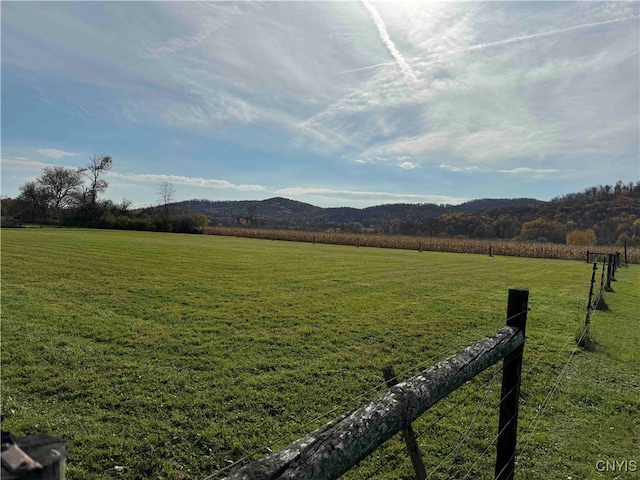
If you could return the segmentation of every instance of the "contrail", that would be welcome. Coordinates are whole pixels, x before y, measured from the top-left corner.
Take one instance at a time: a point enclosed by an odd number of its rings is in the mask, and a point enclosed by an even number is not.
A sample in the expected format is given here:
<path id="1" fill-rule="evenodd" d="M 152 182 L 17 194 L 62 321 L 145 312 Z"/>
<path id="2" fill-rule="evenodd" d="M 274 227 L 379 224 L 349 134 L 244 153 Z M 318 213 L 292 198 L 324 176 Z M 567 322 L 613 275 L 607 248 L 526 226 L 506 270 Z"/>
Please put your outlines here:
<path id="1" fill-rule="evenodd" d="M 330 75 L 338 75 L 363 71 L 369 70 L 384 66 L 389 66 L 396 65 L 396 62 L 383 62 L 385 63 L 381 63 L 364 67 L 337 72 Z"/>
<path id="2" fill-rule="evenodd" d="M 508 39 L 476 45 L 462 49 L 443 52 L 444 54 L 463 52 L 483 49 L 487 48 L 500 46 L 532 39 L 546 37 L 565 33 L 577 30 L 595 27 L 609 24 L 622 22 L 640 18 L 640 15 L 636 15 L 599 22 L 578 25 L 562 29 L 539 33 L 525 36 L 515 37 Z"/>
<path id="3" fill-rule="evenodd" d="M 426 56 L 413 57 L 408 60 L 421 60 L 442 55 L 461 53 L 506 45 L 533 39 L 546 37 L 583 29 L 591 28 L 599 26 L 628 21 L 640 18 L 640 15 L 633 15 L 604 21 L 578 25 L 561 29 L 548 31 L 530 35 L 515 37 L 507 39 L 475 45 L 469 47 L 441 52 L 437 52 Z M 360 71 L 364 71 L 384 66 L 394 65 L 394 61 L 373 65 L 334 73 L 333 75 L 337 75 L 356 72 Z"/>
<path id="4" fill-rule="evenodd" d="M 417 82 L 417 78 L 389 36 L 384 22 L 375 8 L 370 4 L 368 0 L 361 0 L 363 4 L 371 16 L 378 30 L 380 38 L 405 75 L 410 78 L 415 82 Z"/>

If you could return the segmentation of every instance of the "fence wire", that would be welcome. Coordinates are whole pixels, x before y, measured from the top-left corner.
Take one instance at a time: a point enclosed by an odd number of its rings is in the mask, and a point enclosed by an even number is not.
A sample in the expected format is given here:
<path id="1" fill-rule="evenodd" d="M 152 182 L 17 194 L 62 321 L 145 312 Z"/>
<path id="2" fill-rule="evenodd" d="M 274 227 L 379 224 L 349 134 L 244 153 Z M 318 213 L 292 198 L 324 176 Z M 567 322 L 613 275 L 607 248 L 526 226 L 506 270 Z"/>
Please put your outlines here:
<path id="1" fill-rule="evenodd" d="M 202 479 L 209 480 L 239 465 L 275 445 L 290 437 L 298 434 L 311 425 L 364 398 L 370 396 L 373 392 L 386 388 L 386 382 L 381 382 L 338 406 L 324 413 L 313 418 L 295 429 L 227 466 Z M 524 444 L 519 454 L 514 453 L 512 459 L 524 455 L 541 420 L 572 360 L 589 328 L 585 327 L 575 347 L 569 356 L 535 416 L 529 424 L 527 433 L 524 438 Z M 455 461 L 462 446 L 467 442 L 492 387 L 500 370 L 497 366 L 489 384 L 486 388 L 482 399 L 462 438 L 455 448 L 429 473 L 428 478 L 436 473 L 440 468 Z M 433 364 L 434 360 L 445 355 L 451 355 L 451 350 L 461 350 L 466 343 L 453 347 L 449 347 L 443 350 L 414 366 L 399 373 L 396 377 L 407 376 Z M 445 412 L 425 427 L 419 429 L 423 431 L 415 436 L 417 440 L 457 409 L 479 390 L 474 389 Z M 477 458 L 462 479 L 467 479 L 476 466 L 496 442 L 499 437 L 509 424 L 515 420 L 515 414 L 498 433 Z M 405 449 L 404 445 L 388 456 L 387 460 L 376 468 L 366 479 L 372 478 L 393 461 L 397 460 L 400 453 Z M 595 311 L 603 297 L 604 285 L 604 274 L 605 262 L 601 280 L 600 289 L 594 303 L 588 307 L 588 311 Z M 541 355 L 533 364 L 529 366 L 523 376 L 532 372 L 543 359 Z M 512 390 L 503 396 L 494 408 L 498 408 Z M 525 313 L 524 311 L 508 318 L 507 322 Z"/>
<path id="2" fill-rule="evenodd" d="M 232 470 L 258 455 L 270 450 L 275 445 L 281 443 L 285 440 L 294 436 L 299 436 L 303 430 L 323 419 L 336 414 L 340 410 L 352 404 L 357 401 L 368 397 L 373 393 L 386 387 L 386 381 L 382 381 L 371 388 L 364 391 L 356 396 L 326 412 L 313 418 L 297 428 L 254 450 L 243 457 L 203 478 L 202 480 L 210 480 Z M 448 347 L 431 356 L 422 362 L 396 375 L 398 379 L 400 375 L 407 376 L 426 367 L 433 365 L 435 359 L 445 356 L 447 357 L 465 348 L 472 342 L 467 341 L 454 347 Z M 448 412 L 433 423 L 429 428 L 439 422 L 463 402 L 460 402 Z M 529 308 L 512 316 L 507 319 L 505 323 L 525 313 L 532 309 Z M 465 400 L 471 396 L 473 392 L 464 399 Z"/>
<path id="3" fill-rule="evenodd" d="M 204 480 L 210 480 L 241 465 L 245 462 L 266 451 L 270 451 L 271 447 L 282 442 L 286 439 L 300 435 L 306 428 L 329 416 L 334 416 L 339 411 L 362 399 L 367 398 L 373 393 L 387 388 L 386 381 L 381 382 L 328 411 L 309 420 L 297 428 L 254 450 L 240 459 L 224 467 L 217 470 L 208 476 L 201 479 Z M 404 376 L 419 370 L 426 366 L 432 365 L 436 359 L 443 357 L 447 358 L 452 355 L 451 350 L 458 351 L 468 344 L 465 342 L 453 347 L 448 347 L 431 356 L 419 364 L 396 375 L 397 377 Z"/>
<path id="4" fill-rule="evenodd" d="M 559 385 L 561 380 L 586 333 L 587 329 L 585 328 L 579 338 L 567 361 L 564 365 L 553 386 L 546 396 L 545 401 L 535 417 L 529 425 L 533 427 L 526 437 L 527 441 L 519 455 L 521 455 L 525 452 L 528 445 L 528 439 L 535 431 L 538 425 L 541 416 L 551 400 Z M 432 477 L 444 464 L 455 462 L 456 455 L 459 450 L 467 440 L 488 393 L 498 373 L 497 367 L 490 385 L 488 386 L 482 401 L 467 430 L 463 438 L 453 451 L 428 474 L 427 478 Z M 516 417 L 514 415 L 489 444 L 478 458 L 474 462 L 463 478 L 463 480 L 469 477 L 470 474 L 478 463 L 488 452 L 508 425 L 514 421 Z M 384 463 L 377 468 L 373 473 L 365 478 L 369 479 L 376 475 L 386 466 L 397 458 L 399 454 L 404 449 L 399 449 Z M 434 425 L 447 416 L 476 392 L 472 392 L 431 425 Z M 507 396 L 514 391 L 519 386 L 514 386 L 511 390 L 505 393 L 497 404 L 491 408 L 499 408 Z M 526 374 L 530 373 L 541 361 L 541 356 L 527 369 Z M 500 476 L 509 465 L 505 465 L 502 470 L 495 475 Z M 415 438 L 419 438 L 428 432 L 425 430 Z M 514 318 L 525 312 L 522 312 L 509 318 Z M 510 460 L 516 457 L 515 451 Z M 599 297 L 603 294 L 601 289 Z M 449 475 L 450 467 L 446 474 Z M 453 454 L 453 459 L 449 460 Z M 483 418 L 487 418 L 486 414 Z"/>
<path id="5" fill-rule="evenodd" d="M 517 411 L 505 424 L 503 427 L 488 445 L 472 465 L 470 469 L 466 473 L 462 480 L 464 480 L 469 477 L 469 476 L 477 464 L 487 453 L 491 448 L 497 441 L 500 436 L 513 421 L 517 419 L 518 413 Z"/>
<path id="6" fill-rule="evenodd" d="M 548 393 L 542 405 L 540 406 L 536 415 L 529 425 L 531 429 L 523 438 L 524 444 L 519 455 L 520 456 L 524 455 L 532 437 L 536 430 L 540 420 L 551 400 L 561 382 L 561 381 L 581 343 L 587 331 L 588 327 L 585 327 L 580 338 L 576 343 L 575 347 L 558 375 L 554 384 Z"/>
<path id="7" fill-rule="evenodd" d="M 471 390 L 468 394 L 454 404 L 442 414 L 438 415 L 436 419 L 430 422 L 425 426 L 420 427 L 421 433 L 417 433 L 414 438 L 417 440 L 429 433 L 429 431 L 461 406 L 467 402 L 470 398 L 476 394 L 479 388 Z M 385 462 L 378 466 L 375 471 L 368 475 L 364 480 L 369 480 L 382 471 L 385 467 L 398 458 L 401 453 L 407 448 L 403 445 L 399 448 L 395 449 Z M 497 372 L 495 372 L 491 381 L 491 384 L 488 386 L 483 399 L 486 398 L 488 391 L 492 385 L 497 375 Z M 417 428 L 414 423 L 414 428 Z"/>
<path id="8" fill-rule="evenodd" d="M 470 433 L 473 431 L 473 427 L 478 416 L 488 397 L 488 395 L 500 371 L 500 365 L 497 364 L 492 378 L 474 415 L 470 423 L 464 436 L 452 452 L 433 469 L 428 473 L 427 478 L 432 477 L 434 473 L 438 471 L 440 467 L 446 464 L 451 463 L 456 459 L 459 451 L 469 437 Z M 482 417 L 486 419 L 486 416 Z"/>

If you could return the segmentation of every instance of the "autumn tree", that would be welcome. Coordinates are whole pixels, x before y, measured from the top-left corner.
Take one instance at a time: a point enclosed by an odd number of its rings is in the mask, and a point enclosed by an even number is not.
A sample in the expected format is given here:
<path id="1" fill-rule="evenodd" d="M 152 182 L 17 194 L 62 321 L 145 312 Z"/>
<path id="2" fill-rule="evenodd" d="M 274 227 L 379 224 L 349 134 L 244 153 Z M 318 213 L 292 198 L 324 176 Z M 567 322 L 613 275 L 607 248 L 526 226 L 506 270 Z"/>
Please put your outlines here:
<path id="1" fill-rule="evenodd" d="M 589 229 L 585 230 L 573 230 L 566 235 L 566 243 L 569 245 L 596 245 L 596 235 L 594 229 Z"/>
<path id="2" fill-rule="evenodd" d="M 193 217 L 197 226 L 201 233 L 205 231 L 203 230 L 211 224 L 211 223 L 210 219 L 205 215 L 200 213 L 195 213 Z"/>
<path id="3" fill-rule="evenodd" d="M 556 221 L 551 221 L 544 218 L 540 218 L 527 222 L 523 223 L 521 231 L 521 236 L 523 240 L 530 240 L 543 241 L 557 243 L 565 243 L 565 229 L 563 225 Z"/>
<path id="4" fill-rule="evenodd" d="M 494 222 L 494 227 L 497 238 L 512 238 L 516 236 L 520 233 L 520 225 L 516 218 L 511 215 L 505 214 L 501 214 Z"/>

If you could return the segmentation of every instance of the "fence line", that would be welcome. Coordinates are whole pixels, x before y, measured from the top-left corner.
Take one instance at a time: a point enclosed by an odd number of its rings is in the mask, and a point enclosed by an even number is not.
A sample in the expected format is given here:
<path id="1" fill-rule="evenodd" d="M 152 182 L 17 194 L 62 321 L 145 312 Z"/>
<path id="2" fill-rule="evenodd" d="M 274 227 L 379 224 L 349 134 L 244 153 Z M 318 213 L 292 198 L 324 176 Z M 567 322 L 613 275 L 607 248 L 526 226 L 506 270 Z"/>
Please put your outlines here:
<path id="1" fill-rule="evenodd" d="M 204 232 L 213 235 L 312 243 L 317 244 L 328 244 L 363 247 L 387 248 L 413 250 L 418 252 L 429 251 L 459 253 L 470 253 L 495 256 L 508 256 L 573 260 L 584 260 L 586 246 L 506 240 L 459 239 L 443 237 L 422 237 L 406 235 L 338 232 L 315 232 L 311 231 L 237 227 L 209 227 Z M 640 247 L 628 247 L 628 263 L 640 263 Z"/>
<path id="2" fill-rule="evenodd" d="M 416 435 L 416 440 L 418 440 L 429 432 L 429 430 L 446 418 L 454 411 L 473 396 L 477 391 L 473 390 L 466 395 L 452 406 L 446 410 L 446 412 L 440 415 L 434 420 L 428 423 L 425 427 L 421 427 L 422 432 Z M 385 462 L 380 465 L 370 474 L 365 478 L 368 480 L 372 478 L 391 462 L 397 458 L 397 457 L 405 448 L 403 445 L 400 449 L 396 449 Z"/>
<path id="3" fill-rule="evenodd" d="M 538 412 L 532 421 L 530 422 L 529 427 L 533 426 L 523 439 L 524 444 L 518 456 L 522 456 L 528 447 L 530 438 L 536 430 L 542 415 L 546 409 L 557 389 L 573 357 L 580 346 L 587 331 L 586 326 L 582 334 L 576 344 L 567 361 L 558 375 L 554 384 L 545 399 L 541 407 L 539 407 Z"/>
<path id="4" fill-rule="evenodd" d="M 503 377 L 501 398 L 497 406 L 500 410 L 500 423 L 498 433 L 476 460 L 463 478 L 467 478 L 493 445 L 497 445 L 495 479 L 513 479 L 516 459 L 525 454 L 547 408 L 554 396 L 578 349 L 588 337 L 590 316 L 597 307 L 611 281 L 615 281 L 615 272 L 620 263 L 620 255 L 608 254 L 604 262 L 599 291 L 593 302 L 597 263 L 593 266 L 585 326 L 568 358 L 528 427 L 520 453 L 516 452 L 516 436 L 518 420 L 518 403 L 524 346 L 528 290 L 510 290 L 507 325 L 493 335 L 480 340 L 404 382 L 396 385 L 348 415 L 338 418 L 282 449 L 250 464 L 228 476 L 225 480 L 292 478 L 337 478 L 365 458 L 391 437 L 408 426 L 436 403 L 492 365 L 503 359 Z M 429 477 L 454 460 L 474 429 L 474 425 L 497 375 L 496 371 L 464 435 L 456 447 L 429 473 Z M 439 422 L 477 391 L 474 390 L 434 422 L 428 428 Z M 374 471 L 372 476 L 396 459 L 402 447 Z M 522 295 L 518 301 L 512 301 L 512 295 L 518 292 Z M 608 267 L 605 283 L 604 267 Z M 426 430 L 414 438 L 427 434 Z M 426 478 L 423 473 L 419 478 Z"/>
<path id="5" fill-rule="evenodd" d="M 597 261 L 594 262 L 589 293 L 589 298 L 587 306 L 587 315 L 584 328 L 573 349 L 541 406 L 538 407 L 538 411 L 535 416 L 528 425 L 528 429 L 523 438 L 523 445 L 519 454 L 514 457 L 514 459 L 523 456 L 529 446 L 532 435 L 534 434 L 545 411 L 558 388 L 569 366 L 579 347 L 583 347 L 587 346 L 586 341 L 589 340 L 591 315 L 596 310 L 603 299 L 603 295 L 606 288 L 604 277 L 605 267 L 610 267 L 606 270 L 608 276 L 612 274 L 612 265 L 620 262 L 620 255 L 608 254 L 603 259 L 603 265 L 599 291 L 595 301 L 596 302 L 592 302 L 594 282 L 597 269 Z M 611 283 L 609 278 L 606 283 Z"/>
<path id="6" fill-rule="evenodd" d="M 489 367 L 506 357 L 521 357 L 525 338 L 524 332 L 527 310 L 528 290 L 509 290 L 508 325 L 491 336 L 482 339 L 443 361 L 426 369 L 419 374 L 391 388 L 349 415 L 335 420 L 280 450 L 250 464 L 231 475 L 227 479 L 272 478 L 337 478 L 371 453 L 380 445 L 412 422 L 439 401 Z M 510 392 L 511 403 L 515 399 L 515 414 L 517 417 L 517 390 L 513 392 L 510 384 L 504 385 L 504 379 L 513 380 L 513 368 L 503 368 L 503 391 Z M 503 419 L 503 410 L 508 401 L 501 405 L 501 419 L 500 432 L 506 435 L 518 424 L 510 418 Z M 514 406 L 510 404 L 507 410 L 511 411 Z M 517 374 L 522 366 L 518 365 Z"/>
<path id="7" fill-rule="evenodd" d="M 476 460 L 472 465 L 463 478 L 463 480 L 469 477 L 475 466 L 486 454 L 493 445 L 510 425 L 517 420 L 517 412 L 507 420 L 505 424 L 498 433 L 489 444 L 483 452 Z M 498 472 L 499 474 L 503 474 L 506 470 L 508 468 L 508 464 L 504 464 Z M 513 460 L 516 456 L 512 456 L 509 460 Z"/>
<path id="8" fill-rule="evenodd" d="M 265 450 L 271 453 L 271 447 L 294 435 L 299 434 L 307 427 L 326 417 L 336 413 L 341 409 L 357 401 L 368 397 L 377 390 L 383 389 L 386 385 L 386 381 L 380 381 L 373 386 L 363 391 L 350 399 L 323 413 L 315 416 L 301 425 L 275 439 L 237 460 L 217 470 L 201 480 L 209 480 L 237 467 L 244 462 L 259 454 L 263 454 Z M 428 357 L 424 360 L 411 367 L 401 371 L 398 377 L 404 377 L 429 365 L 436 359 L 441 357 L 450 352 L 462 349 L 469 342 L 467 341 L 440 350 L 435 354 Z M 470 393 L 464 400 L 468 399 L 471 395 Z M 442 420 L 451 410 L 444 416 L 438 420 Z M 507 318 L 508 321 L 516 317 Z M 421 434 L 416 437 L 420 438 Z"/>
<path id="9" fill-rule="evenodd" d="M 452 462 L 456 459 L 459 451 L 469 437 L 470 434 L 473 430 L 473 426 L 481 410 L 487 399 L 489 393 L 499 373 L 499 369 L 497 368 L 487 388 L 486 389 L 482 399 L 469 425 L 465 434 L 462 439 L 450 454 L 445 457 L 438 465 L 429 472 L 427 478 L 431 478 L 434 473 L 438 471 L 441 466 Z M 453 456 L 452 460 L 448 460 Z"/>
<path id="10" fill-rule="evenodd" d="M 337 412 L 341 409 L 357 401 L 369 396 L 375 391 L 380 390 L 386 386 L 386 381 L 381 381 L 373 386 L 328 411 L 314 417 L 303 424 L 270 442 L 254 450 L 250 453 L 203 478 L 202 480 L 209 480 L 237 467 L 244 462 L 259 454 L 264 453 L 265 450 L 271 452 L 271 447 L 290 437 L 300 433 L 307 427 Z M 424 366 L 428 365 L 436 359 L 442 357 L 449 352 L 461 349 L 466 343 L 460 343 L 460 344 L 440 350 L 436 354 L 432 355 L 425 360 L 410 368 L 402 371 L 400 375 L 405 376 L 412 372 L 419 370 Z"/>
<path id="11" fill-rule="evenodd" d="M 620 252 L 614 254 L 610 253 L 603 256 L 602 271 L 600 282 L 600 288 L 593 302 L 594 294 L 594 289 L 597 270 L 597 260 L 593 263 L 593 267 L 589 292 L 585 320 L 585 331 L 581 337 L 581 342 L 589 341 L 590 337 L 590 327 L 591 317 L 593 313 L 600 305 L 603 300 L 603 295 L 604 291 L 613 292 L 610 283 L 616 281 L 615 276 L 617 269 L 620 265 Z M 605 282 L 605 268 L 607 273 Z"/>

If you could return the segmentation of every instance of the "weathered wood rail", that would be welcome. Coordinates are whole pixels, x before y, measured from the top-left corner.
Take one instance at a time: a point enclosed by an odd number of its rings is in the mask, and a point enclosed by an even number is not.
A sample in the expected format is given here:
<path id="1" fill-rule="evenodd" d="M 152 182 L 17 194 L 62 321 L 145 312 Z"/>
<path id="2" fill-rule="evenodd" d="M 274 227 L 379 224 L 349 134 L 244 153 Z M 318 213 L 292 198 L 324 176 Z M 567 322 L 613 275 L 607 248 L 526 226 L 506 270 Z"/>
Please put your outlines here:
<path id="1" fill-rule="evenodd" d="M 521 364 L 525 338 L 524 334 L 527 314 L 528 290 L 511 289 L 509 293 L 509 303 L 507 311 L 507 325 L 493 335 L 480 340 L 448 358 L 424 370 L 417 375 L 392 387 L 350 414 L 332 421 L 304 437 L 277 451 L 251 463 L 228 476 L 225 480 L 310 479 L 336 479 L 370 454 L 391 437 L 404 429 L 426 411 L 459 387 L 504 358 L 503 381 L 496 472 L 500 472 L 499 478 L 513 478 L 513 454 L 515 447 Z"/>

